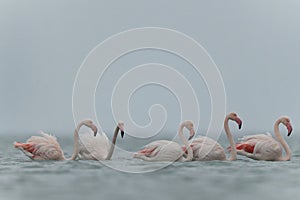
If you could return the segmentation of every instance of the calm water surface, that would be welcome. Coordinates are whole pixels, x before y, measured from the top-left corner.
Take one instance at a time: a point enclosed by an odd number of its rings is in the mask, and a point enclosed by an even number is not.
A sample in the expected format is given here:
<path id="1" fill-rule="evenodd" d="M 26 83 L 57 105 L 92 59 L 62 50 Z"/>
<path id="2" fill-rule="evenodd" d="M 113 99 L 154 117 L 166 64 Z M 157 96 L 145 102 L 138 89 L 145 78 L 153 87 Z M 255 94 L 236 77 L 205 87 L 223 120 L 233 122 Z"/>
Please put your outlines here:
<path id="1" fill-rule="evenodd" d="M 159 163 L 150 163 L 130 158 L 117 151 L 112 160 L 103 162 L 91 161 L 33 162 L 26 158 L 23 154 L 12 147 L 12 142 L 19 138 L 22 142 L 26 137 L 17 137 L 12 136 L 2 138 L 0 142 L 0 199 L 56 199 L 72 200 L 81 199 L 140 199 L 144 200 L 163 199 L 220 199 L 225 200 L 234 198 L 246 200 L 261 199 L 299 199 L 300 193 L 300 150 L 298 146 L 300 137 L 294 137 L 288 141 L 293 151 L 292 162 L 272 162 L 256 161 L 241 157 L 235 162 L 222 162 L 218 161 L 204 162 L 175 163 L 160 170 L 149 173 L 135 174 L 117 171 L 106 166 L 107 164 L 117 166 L 126 166 L 132 169 L 150 169 Z M 72 150 L 71 138 L 58 139 L 69 156 Z M 125 146 L 134 146 L 130 140 L 117 141 Z M 221 141 L 222 146 L 227 146 L 226 141 Z"/>

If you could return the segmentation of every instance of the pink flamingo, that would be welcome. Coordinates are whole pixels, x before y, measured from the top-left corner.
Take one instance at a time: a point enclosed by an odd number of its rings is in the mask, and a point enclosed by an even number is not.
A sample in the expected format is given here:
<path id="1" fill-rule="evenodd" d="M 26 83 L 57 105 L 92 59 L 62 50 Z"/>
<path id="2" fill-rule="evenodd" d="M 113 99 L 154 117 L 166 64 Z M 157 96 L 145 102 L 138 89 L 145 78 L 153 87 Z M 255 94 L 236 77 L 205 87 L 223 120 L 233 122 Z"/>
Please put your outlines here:
<path id="1" fill-rule="evenodd" d="M 236 160 L 236 152 L 235 143 L 234 141 L 228 125 L 229 120 L 231 120 L 235 121 L 238 125 L 239 129 L 240 129 L 242 125 L 242 121 L 238 116 L 236 113 L 231 113 L 226 116 L 226 117 L 224 121 L 224 128 L 231 147 L 233 149 L 231 152 L 231 157 L 228 159 L 226 157 L 225 151 L 224 149 L 219 143 L 212 139 L 208 137 L 199 137 L 190 142 L 190 146 L 192 147 L 193 151 L 193 156 L 194 156 L 193 160 L 200 161 L 224 160 L 227 160 L 231 161 Z"/>
<path id="2" fill-rule="evenodd" d="M 90 134 L 82 134 L 80 137 L 80 148 L 78 158 L 84 160 L 110 160 L 112 156 L 119 131 L 121 132 L 121 136 L 123 139 L 124 133 L 124 123 L 120 121 L 117 125 L 115 129 L 111 145 L 105 133 L 99 134 L 98 133 L 96 137 L 94 137 Z"/>
<path id="3" fill-rule="evenodd" d="M 245 156 L 249 158 L 257 160 L 274 161 L 289 161 L 291 158 L 291 151 L 288 145 L 281 135 L 279 131 L 279 126 L 282 122 L 287 128 L 289 137 L 291 134 L 293 129 L 289 117 L 284 116 L 276 120 L 274 127 L 274 131 L 277 141 L 269 134 L 259 134 L 250 136 L 246 136 L 242 138 L 242 142 L 236 145 L 237 150 L 237 154 Z M 281 144 L 286 152 L 285 156 L 282 155 L 282 149 Z"/>
<path id="4" fill-rule="evenodd" d="M 193 153 L 186 139 L 183 134 L 183 127 L 187 128 L 190 132 L 190 137 L 189 139 L 193 137 L 195 133 L 193 125 L 193 122 L 189 121 L 185 121 L 180 124 L 180 125 L 178 133 L 179 136 L 186 148 L 188 153 L 186 158 L 184 152 L 179 144 L 175 142 L 166 140 L 160 140 L 152 142 L 147 145 L 141 150 L 137 152 L 133 155 L 134 158 L 138 158 L 142 159 L 146 161 L 191 161 L 193 157 Z"/>
<path id="5" fill-rule="evenodd" d="M 97 133 L 97 128 L 93 123 L 91 120 L 85 120 L 81 122 L 80 122 L 75 130 L 74 135 L 74 150 L 73 155 L 69 158 L 68 159 L 64 157 L 64 154 L 58 142 L 57 141 L 56 137 L 50 135 L 42 132 L 42 136 L 33 136 L 29 138 L 26 142 L 26 143 L 15 142 L 14 147 L 19 149 L 20 150 L 27 156 L 33 160 L 41 161 L 44 160 L 74 160 L 77 158 L 79 150 L 78 149 L 79 129 L 84 125 L 92 129 L 95 137 Z"/>

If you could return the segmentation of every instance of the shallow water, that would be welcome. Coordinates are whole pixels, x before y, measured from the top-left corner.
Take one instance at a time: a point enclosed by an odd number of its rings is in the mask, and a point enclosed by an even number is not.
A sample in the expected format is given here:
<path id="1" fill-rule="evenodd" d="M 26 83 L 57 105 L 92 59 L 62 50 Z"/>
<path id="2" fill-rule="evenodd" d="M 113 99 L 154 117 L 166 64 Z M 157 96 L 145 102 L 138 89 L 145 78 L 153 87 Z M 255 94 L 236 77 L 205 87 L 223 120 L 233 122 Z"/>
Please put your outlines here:
<path id="1" fill-rule="evenodd" d="M 107 165 L 149 170 L 164 163 L 150 163 L 139 160 L 133 159 L 119 151 L 115 152 L 112 161 L 99 162 L 93 161 L 32 162 L 21 153 L 12 147 L 12 143 L 17 137 L 11 136 L 2 138 L 0 144 L 0 199 L 8 199 L 12 200 L 24 198 L 33 199 L 84 199 L 136 199 L 151 200 L 159 198 L 164 199 L 214 199 L 228 200 L 233 198 L 246 200 L 261 199 L 298 199 L 300 194 L 300 152 L 295 138 L 288 141 L 293 151 L 292 162 L 272 162 L 256 161 L 241 157 L 235 162 L 222 162 L 218 161 L 204 162 L 175 163 L 154 172 L 137 174 L 121 172 L 106 166 Z M 71 138 L 60 138 L 60 142 L 66 152 L 70 153 L 72 149 Z M 122 146 L 134 146 L 130 140 L 117 141 Z M 222 146 L 227 146 L 227 142 L 221 141 Z M 21 141 L 27 137 L 18 137 Z"/>

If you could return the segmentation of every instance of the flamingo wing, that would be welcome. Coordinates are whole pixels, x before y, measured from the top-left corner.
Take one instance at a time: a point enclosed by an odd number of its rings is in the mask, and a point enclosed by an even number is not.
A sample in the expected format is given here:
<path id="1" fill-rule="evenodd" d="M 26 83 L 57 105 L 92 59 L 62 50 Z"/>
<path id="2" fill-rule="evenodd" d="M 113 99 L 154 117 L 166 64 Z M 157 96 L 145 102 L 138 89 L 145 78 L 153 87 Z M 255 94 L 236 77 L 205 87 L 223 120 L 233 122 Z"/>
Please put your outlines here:
<path id="1" fill-rule="evenodd" d="M 274 140 L 269 132 L 265 134 L 260 134 L 245 136 L 240 139 L 241 142 L 237 143 L 236 145 L 236 149 L 238 150 L 242 150 L 249 153 L 254 153 L 255 147 L 258 145 L 256 144 L 261 144 L 258 146 L 260 146 L 266 142 L 270 142 Z"/>
<path id="2" fill-rule="evenodd" d="M 253 153 L 254 152 L 255 144 L 257 143 L 244 142 L 246 143 L 242 143 L 236 144 L 236 149 L 238 150 L 242 150 L 249 153 Z"/>
<path id="3" fill-rule="evenodd" d="M 250 140 L 259 140 L 257 141 L 261 140 L 265 140 L 270 139 L 272 138 L 271 134 L 267 132 L 266 134 L 262 134 L 248 135 L 241 138 L 239 140 L 243 142 Z"/>
<path id="4" fill-rule="evenodd" d="M 79 144 L 80 142 L 79 155 L 79 159 L 86 160 L 104 160 L 106 157 L 109 151 L 110 145 L 109 141 L 105 133 L 104 132 L 101 134 L 97 134 L 95 137 L 93 134 L 89 133 L 84 133 L 80 135 Z"/>
<path id="5" fill-rule="evenodd" d="M 266 138 L 268 139 L 263 139 L 249 140 L 243 143 L 239 144 L 237 144 L 237 153 L 240 155 L 246 156 L 253 159 L 259 160 L 274 161 L 279 160 L 279 159 L 282 155 L 282 150 L 281 146 L 277 141 L 272 138 Z"/>
<path id="6" fill-rule="evenodd" d="M 158 141 L 154 141 L 148 144 L 143 147 L 145 149 L 150 149 L 160 146 L 169 144 L 171 141 L 165 140 L 156 140 Z"/>
<path id="7" fill-rule="evenodd" d="M 280 144 L 269 134 L 256 134 L 258 135 L 247 136 L 243 137 L 241 141 L 243 142 L 236 144 L 237 152 L 239 154 L 253 159 L 260 160 L 274 161 L 281 157 L 282 153 L 282 149 Z"/>
<path id="8" fill-rule="evenodd" d="M 226 158 L 225 152 L 222 146 L 216 141 L 208 137 L 199 137 L 195 139 L 190 143 L 190 145 L 193 150 L 193 160 L 202 161 L 221 160 L 225 160 Z"/>
<path id="9" fill-rule="evenodd" d="M 172 141 L 164 140 L 159 140 L 148 144 L 141 150 L 135 153 L 134 156 L 136 158 L 140 158 L 144 160 L 151 161 L 174 161 L 178 160 L 182 157 L 184 153 L 180 145 Z"/>
<path id="10" fill-rule="evenodd" d="M 25 143 L 16 142 L 15 141 L 14 146 L 19 149 L 29 157 L 34 160 L 64 160 L 64 158 L 62 150 L 57 140 L 54 136 L 41 132 L 41 136 L 33 136 L 29 138 Z"/>
<path id="11" fill-rule="evenodd" d="M 155 156 L 156 154 L 163 145 L 166 145 L 171 142 L 167 140 L 158 140 L 153 142 L 152 142 L 144 146 L 141 150 L 136 153 L 137 154 L 143 154 L 144 156 L 151 157 Z"/>

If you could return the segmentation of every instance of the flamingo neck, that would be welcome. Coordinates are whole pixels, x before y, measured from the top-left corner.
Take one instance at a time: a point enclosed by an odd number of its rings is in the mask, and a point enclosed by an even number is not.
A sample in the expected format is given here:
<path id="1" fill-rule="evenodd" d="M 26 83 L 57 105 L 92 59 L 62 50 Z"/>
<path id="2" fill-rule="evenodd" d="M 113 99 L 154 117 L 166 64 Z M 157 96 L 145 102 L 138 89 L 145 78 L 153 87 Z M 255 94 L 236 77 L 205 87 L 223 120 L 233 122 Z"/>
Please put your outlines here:
<path id="1" fill-rule="evenodd" d="M 82 122 L 80 123 L 79 123 L 74 132 L 74 148 L 73 153 L 71 157 L 65 160 L 75 160 L 77 158 L 79 151 L 79 129 L 85 124 Z"/>
<path id="2" fill-rule="evenodd" d="M 282 155 L 279 159 L 279 160 L 284 161 L 289 161 L 291 158 L 291 151 L 289 147 L 289 146 L 281 135 L 279 130 L 279 126 L 281 122 L 282 121 L 278 120 L 275 122 L 274 129 L 274 133 L 277 139 L 283 147 L 286 153 L 287 154 L 283 157 Z"/>
<path id="3" fill-rule="evenodd" d="M 227 116 L 224 121 L 224 126 L 225 132 L 227 136 L 227 138 L 230 144 L 231 150 L 231 156 L 226 160 L 234 161 L 232 160 L 236 160 L 237 156 L 237 153 L 235 143 L 233 138 L 228 124 L 229 122 L 229 117 Z"/>
<path id="4" fill-rule="evenodd" d="M 178 135 L 179 133 L 179 137 L 185 146 L 187 150 L 188 156 L 187 154 L 187 158 L 183 159 L 183 161 L 191 161 L 193 158 L 193 153 L 192 148 L 191 148 L 183 134 L 183 132 L 184 124 L 181 124 L 179 128 Z"/>
<path id="5" fill-rule="evenodd" d="M 117 126 L 114 132 L 114 134 L 112 140 L 112 144 L 111 144 L 109 152 L 105 160 L 110 160 L 112 156 L 115 146 L 116 140 L 118 135 L 119 129 L 119 127 Z"/>

